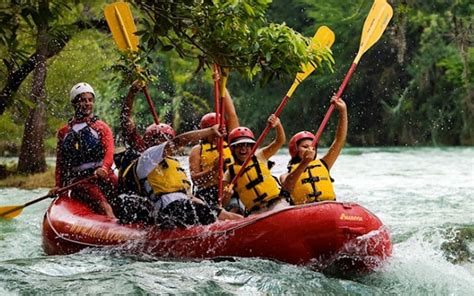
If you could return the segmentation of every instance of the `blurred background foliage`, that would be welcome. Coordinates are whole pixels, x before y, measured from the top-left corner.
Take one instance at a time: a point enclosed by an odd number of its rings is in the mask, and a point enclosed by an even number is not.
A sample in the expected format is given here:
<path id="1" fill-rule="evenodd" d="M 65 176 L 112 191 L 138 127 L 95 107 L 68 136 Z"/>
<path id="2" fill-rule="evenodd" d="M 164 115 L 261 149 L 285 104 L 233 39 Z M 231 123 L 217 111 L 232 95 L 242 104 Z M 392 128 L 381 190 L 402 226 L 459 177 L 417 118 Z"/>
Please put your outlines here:
<path id="1" fill-rule="evenodd" d="M 474 61 L 473 36 L 472 30 L 474 6 L 471 1 L 429 1 L 391 0 L 395 15 L 381 40 L 364 55 L 343 97 L 348 104 L 349 120 L 348 145 L 361 146 L 424 145 L 474 145 L 474 105 L 472 68 Z M 95 113 L 112 127 L 117 138 L 117 144 L 121 145 L 118 122 L 121 102 L 128 90 L 119 66 L 127 63 L 116 49 L 110 33 L 104 24 L 102 9 L 109 1 L 48 1 L 56 16 L 50 24 L 51 34 L 68 34 L 67 42 L 62 50 L 47 60 L 45 132 L 44 137 L 47 154 L 54 153 L 56 130 L 73 115 L 67 92 L 77 82 L 86 81 L 95 88 L 97 95 Z M 307 0 L 274 0 L 261 2 L 268 6 L 264 12 L 267 23 L 284 24 L 307 37 L 312 37 L 317 27 L 327 25 L 336 33 L 336 41 L 332 50 L 335 61 L 333 72 L 316 70 L 298 89 L 282 113 L 281 119 L 289 137 L 299 130 L 316 131 L 327 109 L 330 97 L 337 89 L 357 52 L 363 23 L 373 1 L 365 0 L 348 1 L 338 0 L 317 1 Z M 201 116 L 213 109 L 213 82 L 207 65 L 198 54 L 187 56 L 179 52 L 174 44 L 155 47 L 141 39 L 147 55 L 146 67 L 157 79 L 149 84 L 149 90 L 163 122 L 171 123 L 180 132 L 196 128 Z M 255 130 L 257 134 L 264 128 L 266 119 L 275 109 L 293 81 L 294 75 L 281 75 L 265 84 L 261 83 L 264 73 L 255 72 L 251 81 L 242 71 L 231 71 L 228 86 L 242 124 Z M 0 6 L 0 52 L 3 61 L 0 65 L 0 88 L 6 86 L 9 72 L 27 59 L 35 50 L 35 29 L 16 9 L 34 7 L 36 1 L 4 1 Z M 30 73 L 8 101 L 0 101 L 6 107 L 0 116 L 0 155 L 18 154 L 26 117 L 35 102 L 31 99 L 32 77 Z M 153 121 L 144 96 L 138 93 L 133 117 L 141 130 Z M 139 30 L 152 26 L 147 10 L 142 10 L 144 1 L 136 1 L 132 9 Z M 333 118 L 322 138 L 322 145 L 330 144 L 337 119 Z"/>

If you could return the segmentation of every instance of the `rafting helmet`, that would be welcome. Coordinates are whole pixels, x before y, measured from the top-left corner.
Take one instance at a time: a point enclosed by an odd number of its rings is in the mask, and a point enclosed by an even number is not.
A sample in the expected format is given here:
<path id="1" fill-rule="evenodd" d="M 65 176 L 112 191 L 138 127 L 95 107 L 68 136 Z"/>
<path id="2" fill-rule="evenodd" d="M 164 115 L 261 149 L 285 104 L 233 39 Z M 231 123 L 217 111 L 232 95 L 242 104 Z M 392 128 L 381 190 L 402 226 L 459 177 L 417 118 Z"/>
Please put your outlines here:
<path id="1" fill-rule="evenodd" d="M 79 82 L 81 83 L 78 83 L 72 87 L 69 94 L 71 104 L 72 103 L 73 103 L 77 97 L 78 96 L 83 93 L 89 92 L 90 94 L 91 92 L 95 99 L 95 93 L 93 89 L 89 84 L 84 82 Z"/>
<path id="2" fill-rule="evenodd" d="M 313 140 L 315 139 L 315 137 L 312 132 L 306 131 L 302 131 L 297 133 L 290 139 L 289 144 L 289 151 L 290 155 L 292 158 L 296 156 L 297 154 L 297 148 L 298 142 L 304 139 L 308 139 Z"/>
<path id="3" fill-rule="evenodd" d="M 218 123 L 217 120 L 217 116 L 215 112 L 211 112 L 204 115 L 201 119 L 200 124 L 200 128 L 202 129 L 210 127 Z"/>
<path id="4" fill-rule="evenodd" d="M 144 135 L 144 140 L 147 145 L 150 146 L 154 144 L 156 140 L 159 140 L 160 142 L 161 143 L 174 138 L 176 134 L 174 130 L 170 125 L 162 123 L 156 124 L 155 123 L 150 125 L 146 128 Z"/>
<path id="5" fill-rule="evenodd" d="M 231 131 L 228 138 L 229 140 L 230 146 L 232 146 L 243 143 L 249 143 L 254 144 L 256 143 L 255 138 L 253 133 L 249 128 L 245 127 L 237 127 Z"/>

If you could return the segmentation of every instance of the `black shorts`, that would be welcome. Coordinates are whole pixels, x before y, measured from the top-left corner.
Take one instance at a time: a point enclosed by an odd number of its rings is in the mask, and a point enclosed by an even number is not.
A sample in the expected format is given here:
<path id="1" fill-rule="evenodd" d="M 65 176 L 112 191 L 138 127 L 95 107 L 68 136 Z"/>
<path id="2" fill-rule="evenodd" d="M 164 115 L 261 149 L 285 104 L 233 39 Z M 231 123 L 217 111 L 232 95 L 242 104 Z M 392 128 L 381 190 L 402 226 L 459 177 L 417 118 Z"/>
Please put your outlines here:
<path id="1" fill-rule="evenodd" d="M 162 228 L 171 229 L 169 228 L 186 227 L 193 225 L 206 225 L 214 223 L 217 219 L 218 212 L 214 208 L 204 204 L 195 203 L 188 199 L 183 199 L 172 202 L 168 205 L 157 214 L 156 220 L 158 225 Z"/>
<path id="2" fill-rule="evenodd" d="M 124 224 L 135 223 L 142 223 L 147 225 L 151 225 L 155 224 L 154 215 L 154 204 L 146 197 L 131 193 L 123 193 L 112 199 L 110 203 L 113 209 L 114 213 L 118 219 L 120 223 Z"/>
<path id="3" fill-rule="evenodd" d="M 211 206 L 217 206 L 218 204 L 218 186 L 210 186 L 212 187 L 204 188 L 197 188 L 194 195 L 198 198 L 204 201 Z"/>

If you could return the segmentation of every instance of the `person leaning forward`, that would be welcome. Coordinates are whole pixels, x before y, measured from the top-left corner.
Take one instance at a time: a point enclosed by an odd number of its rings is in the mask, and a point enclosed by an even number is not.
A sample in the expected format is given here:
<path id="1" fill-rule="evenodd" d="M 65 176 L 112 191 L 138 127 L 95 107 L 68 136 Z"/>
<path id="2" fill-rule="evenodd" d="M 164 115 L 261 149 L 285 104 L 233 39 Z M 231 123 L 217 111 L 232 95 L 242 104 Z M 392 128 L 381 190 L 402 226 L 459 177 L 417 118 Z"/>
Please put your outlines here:
<path id="1" fill-rule="evenodd" d="M 177 152 L 179 148 L 197 141 L 202 138 L 212 135 L 222 136 L 218 130 L 218 124 L 208 128 L 184 133 L 170 139 L 158 145 L 151 147 L 144 151 L 140 157 L 132 163 L 130 167 L 124 173 L 122 177 L 127 184 L 135 182 L 137 188 L 136 192 L 147 195 L 154 204 L 156 223 L 165 228 L 184 227 L 197 224 L 205 225 L 213 223 L 218 220 L 238 219 L 243 217 L 229 212 L 217 207 L 211 207 L 201 200 L 196 198 L 190 194 L 190 183 L 184 170 L 178 160 L 171 157 Z"/>
<path id="2" fill-rule="evenodd" d="M 242 218 L 241 216 L 233 214 L 216 207 L 211 207 L 200 200 L 193 197 L 190 193 L 190 183 L 179 162 L 172 157 L 181 147 L 196 142 L 205 137 L 213 136 L 221 136 L 216 125 L 205 129 L 189 132 L 176 136 L 174 129 L 169 125 L 161 123 L 151 125 L 147 128 L 139 146 L 129 147 L 139 153 L 136 158 L 119 170 L 119 190 L 121 194 L 118 203 L 119 218 L 125 222 L 136 222 L 132 217 L 124 217 L 131 212 L 119 208 L 124 206 L 123 200 L 130 197 L 153 203 L 153 219 L 141 218 L 139 222 L 158 223 L 163 227 L 183 227 L 195 224 L 209 224 L 215 222 L 217 218 L 222 220 Z M 122 112 L 122 127 L 126 127 L 124 138 L 129 139 L 138 138 L 132 121 L 129 118 L 129 109 Z M 127 96 L 126 102 L 133 100 L 133 94 L 141 85 L 134 83 L 134 91 Z M 128 108 L 131 104 L 124 104 L 124 109 Z"/>

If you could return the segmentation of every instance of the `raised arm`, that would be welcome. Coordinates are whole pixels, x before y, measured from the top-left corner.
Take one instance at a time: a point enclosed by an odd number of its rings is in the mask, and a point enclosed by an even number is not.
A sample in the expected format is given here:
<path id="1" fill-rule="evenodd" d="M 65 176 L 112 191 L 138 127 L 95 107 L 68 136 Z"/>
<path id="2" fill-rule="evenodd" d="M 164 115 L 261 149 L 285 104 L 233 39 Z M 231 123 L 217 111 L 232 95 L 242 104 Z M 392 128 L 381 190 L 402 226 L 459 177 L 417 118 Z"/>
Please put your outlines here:
<path id="1" fill-rule="evenodd" d="M 345 143 L 347 134 L 348 124 L 347 107 L 344 101 L 340 98 L 333 96 L 331 100 L 331 103 L 335 104 L 335 108 L 339 111 L 338 127 L 337 128 L 334 142 L 331 145 L 326 155 L 322 158 L 328 166 L 328 171 L 333 166 L 341 151 Z"/>
<path id="2" fill-rule="evenodd" d="M 132 118 L 132 112 L 134 100 L 136 93 L 140 91 L 141 88 L 138 82 L 136 82 L 138 81 L 134 82 L 130 88 L 128 93 L 124 101 L 123 100 L 122 108 L 120 116 L 120 120 L 122 131 L 127 134 L 128 134 L 135 129 L 135 125 Z"/>
<path id="3" fill-rule="evenodd" d="M 262 152 L 264 157 L 268 159 L 275 154 L 276 154 L 281 147 L 286 141 L 286 137 L 284 129 L 281 123 L 279 118 L 273 114 L 268 118 L 268 122 L 272 125 L 270 126 L 276 130 L 276 138 L 268 145 L 262 148 Z"/>
<path id="4" fill-rule="evenodd" d="M 177 150 L 182 147 L 193 144 L 206 137 L 213 136 L 222 137 L 222 135 L 219 131 L 219 127 L 217 124 L 211 127 L 203 129 L 190 131 L 180 134 L 173 139 L 167 142 L 164 154 L 165 156 L 169 156 L 174 155 Z"/>
<path id="5" fill-rule="evenodd" d="M 227 89 L 226 90 L 225 95 L 223 99 L 224 106 L 226 118 L 226 121 L 227 131 L 231 131 L 235 128 L 239 127 L 240 125 L 233 101 Z"/>
<path id="6" fill-rule="evenodd" d="M 124 137 L 125 143 L 129 146 L 133 147 L 138 150 L 141 151 L 145 149 L 143 138 L 139 135 L 132 117 L 133 104 L 135 97 L 136 93 L 142 89 L 142 85 L 139 81 L 135 81 L 130 88 L 128 94 L 123 102 L 120 116 L 120 120 L 122 132 L 122 136 Z"/>

